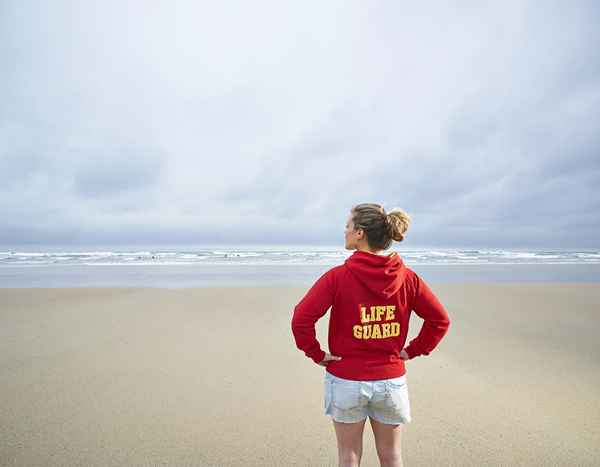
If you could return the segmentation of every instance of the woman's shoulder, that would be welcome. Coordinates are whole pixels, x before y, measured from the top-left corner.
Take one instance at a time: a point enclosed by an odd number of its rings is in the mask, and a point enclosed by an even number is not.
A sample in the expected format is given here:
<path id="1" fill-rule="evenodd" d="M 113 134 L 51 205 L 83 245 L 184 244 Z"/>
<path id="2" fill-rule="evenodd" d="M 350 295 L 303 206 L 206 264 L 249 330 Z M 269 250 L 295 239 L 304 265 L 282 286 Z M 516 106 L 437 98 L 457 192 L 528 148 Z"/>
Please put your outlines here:
<path id="1" fill-rule="evenodd" d="M 345 263 L 344 263 L 342 264 L 341 264 L 331 267 L 328 272 L 332 274 L 338 274 L 346 269 L 345 267 Z"/>
<path id="2" fill-rule="evenodd" d="M 404 280 L 406 289 L 411 295 L 415 295 L 418 289 L 418 286 L 421 279 L 417 273 L 413 269 L 406 267 L 405 277 Z"/>
<path id="3" fill-rule="evenodd" d="M 336 280 L 340 277 L 340 275 L 344 274 L 345 270 L 344 264 L 340 264 L 342 265 L 337 265 L 327 270 L 323 275 L 335 281 Z"/>

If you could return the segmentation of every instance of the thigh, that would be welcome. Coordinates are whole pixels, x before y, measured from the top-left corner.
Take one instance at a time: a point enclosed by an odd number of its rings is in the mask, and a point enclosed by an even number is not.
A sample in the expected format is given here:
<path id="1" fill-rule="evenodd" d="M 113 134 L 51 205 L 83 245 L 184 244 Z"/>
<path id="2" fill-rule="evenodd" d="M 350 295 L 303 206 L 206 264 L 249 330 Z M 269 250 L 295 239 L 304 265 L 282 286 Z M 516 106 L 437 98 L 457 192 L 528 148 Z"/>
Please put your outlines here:
<path id="1" fill-rule="evenodd" d="M 339 451 L 350 451 L 358 453 L 362 452 L 363 435 L 366 418 L 364 420 L 354 423 L 344 423 L 333 420 Z"/>
<path id="2" fill-rule="evenodd" d="M 403 424 L 385 424 L 377 421 L 370 416 L 370 422 L 374 435 L 377 453 L 380 458 L 386 458 L 401 454 L 401 443 L 403 427 Z"/>

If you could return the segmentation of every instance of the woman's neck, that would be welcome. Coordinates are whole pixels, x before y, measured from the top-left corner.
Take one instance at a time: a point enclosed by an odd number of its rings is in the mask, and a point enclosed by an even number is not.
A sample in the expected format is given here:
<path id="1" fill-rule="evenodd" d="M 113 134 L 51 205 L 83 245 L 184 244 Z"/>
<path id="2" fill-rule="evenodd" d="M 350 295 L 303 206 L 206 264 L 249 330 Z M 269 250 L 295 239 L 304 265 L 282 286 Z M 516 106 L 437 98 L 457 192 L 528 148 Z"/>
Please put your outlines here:
<path id="1" fill-rule="evenodd" d="M 357 248 L 357 251 L 361 251 L 367 253 L 375 255 L 383 256 L 387 256 L 386 255 L 384 250 L 380 250 L 376 252 L 371 251 L 367 249 Z"/>

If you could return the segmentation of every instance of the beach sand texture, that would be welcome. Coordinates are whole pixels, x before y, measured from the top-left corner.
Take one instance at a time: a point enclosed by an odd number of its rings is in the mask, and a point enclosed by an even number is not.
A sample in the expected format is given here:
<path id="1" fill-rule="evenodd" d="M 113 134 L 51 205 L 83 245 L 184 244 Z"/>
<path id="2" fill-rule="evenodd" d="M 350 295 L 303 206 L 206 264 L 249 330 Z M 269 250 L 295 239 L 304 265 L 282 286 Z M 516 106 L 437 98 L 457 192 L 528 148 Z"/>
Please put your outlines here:
<path id="1" fill-rule="evenodd" d="M 305 288 L 75 289 L 0 289 L 0 466 L 336 466 L 337 450 L 332 422 L 323 413 L 323 369 L 296 349 L 290 327 L 293 308 L 306 292 Z M 431 355 L 406 362 L 413 421 L 404 428 L 403 455 L 405 466 L 600 466 L 600 287 L 596 284 L 430 284 L 448 310 L 452 323 L 448 334 Z M 366 423 L 362 466 L 378 466 L 372 431 Z M 327 349 L 327 314 L 316 325 L 322 348 Z M 408 338 L 416 336 L 423 321 L 413 313 Z"/>

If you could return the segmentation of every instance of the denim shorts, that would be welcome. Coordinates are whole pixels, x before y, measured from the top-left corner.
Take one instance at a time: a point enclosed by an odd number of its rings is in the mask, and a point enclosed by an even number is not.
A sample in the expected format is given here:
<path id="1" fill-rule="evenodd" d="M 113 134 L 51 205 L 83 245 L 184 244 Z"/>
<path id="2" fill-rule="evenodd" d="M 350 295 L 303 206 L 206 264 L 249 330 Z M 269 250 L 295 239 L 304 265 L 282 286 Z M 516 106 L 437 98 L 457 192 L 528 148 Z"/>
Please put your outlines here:
<path id="1" fill-rule="evenodd" d="M 362 381 L 351 380 L 340 378 L 326 371 L 324 383 L 324 414 L 332 417 L 337 422 L 354 423 L 364 420 L 368 415 L 380 423 L 389 424 L 406 424 L 411 422 L 410 405 L 406 375 L 389 379 Z"/>

